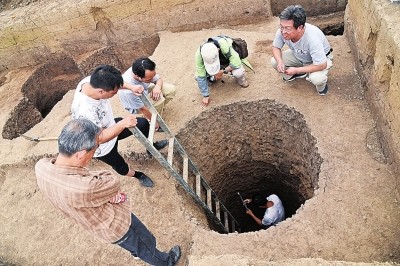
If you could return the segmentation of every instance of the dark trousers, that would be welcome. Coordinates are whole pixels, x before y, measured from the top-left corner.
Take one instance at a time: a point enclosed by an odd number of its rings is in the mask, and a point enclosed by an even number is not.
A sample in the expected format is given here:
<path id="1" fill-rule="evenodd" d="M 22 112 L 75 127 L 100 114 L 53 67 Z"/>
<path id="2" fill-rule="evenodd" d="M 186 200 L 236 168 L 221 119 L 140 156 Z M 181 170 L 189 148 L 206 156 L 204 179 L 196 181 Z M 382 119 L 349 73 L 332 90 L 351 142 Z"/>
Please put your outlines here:
<path id="1" fill-rule="evenodd" d="M 118 245 L 123 248 L 129 251 L 133 256 L 138 257 L 142 260 L 152 265 L 158 266 L 162 266 L 167 265 L 170 259 L 169 253 L 159 251 L 156 247 L 156 239 L 153 235 L 139 219 L 132 213 L 131 216 L 131 224 L 127 233 L 119 241 L 112 243 Z"/>
<path id="2" fill-rule="evenodd" d="M 118 141 L 126 138 L 132 135 L 132 133 L 129 129 L 125 128 L 117 137 L 117 141 L 114 146 L 112 150 L 107 154 L 103 156 L 96 158 L 102 161 L 111 166 L 118 174 L 122 175 L 126 175 L 129 171 L 129 167 L 128 165 L 118 151 Z M 137 123 L 136 127 L 147 137 L 148 137 L 150 125 L 146 118 L 137 117 Z M 119 117 L 114 119 L 116 123 L 117 122 L 123 119 Z"/>

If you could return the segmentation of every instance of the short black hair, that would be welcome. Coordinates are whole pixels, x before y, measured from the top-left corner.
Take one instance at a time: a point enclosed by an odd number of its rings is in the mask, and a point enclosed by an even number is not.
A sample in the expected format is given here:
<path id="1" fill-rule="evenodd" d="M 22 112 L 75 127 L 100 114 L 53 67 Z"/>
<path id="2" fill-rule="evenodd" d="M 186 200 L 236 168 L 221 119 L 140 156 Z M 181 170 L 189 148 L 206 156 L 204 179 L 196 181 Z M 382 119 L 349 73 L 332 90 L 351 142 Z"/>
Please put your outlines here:
<path id="1" fill-rule="evenodd" d="M 124 82 L 120 71 L 114 67 L 110 65 L 98 65 L 100 66 L 96 67 L 92 74 L 90 79 L 90 83 L 94 88 L 98 88 L 102 89 L 106 91 L 111 91 L 115 89 L 116 87 L 118 88 L 122 87 Z"/>
<path id="2" fill-rule="evenodd" d="M 266 197 L 260 194 L 255 194 L 257 195 L 254 195 L 252 199 L 252 203 L 256 206 L 264 206 L 266 205 L 268 201 Z"/>
<path id="3" fill-rule="evenodd" d="M 294 22 L 294 27 L 296 30 L 299 26 L 303 25 L 304 26 L 306 22 L 306 13 L 304 9 L 301 5 L 292 5 L 287 7 L 280 13 L 279 18 L 283 20 L 293 20 Z"/>
<path id="4" fill-rule="evenodd" d="M 136 75 L 141 78 L 144 78 L 145 76 L 145 70 L 149 70 L 151 71 L 155 70 L 156 65 L 153 61 L 148 58 L 138 58 L 140 59 L 135 60 L 132 65 L 132 72 Z"/>

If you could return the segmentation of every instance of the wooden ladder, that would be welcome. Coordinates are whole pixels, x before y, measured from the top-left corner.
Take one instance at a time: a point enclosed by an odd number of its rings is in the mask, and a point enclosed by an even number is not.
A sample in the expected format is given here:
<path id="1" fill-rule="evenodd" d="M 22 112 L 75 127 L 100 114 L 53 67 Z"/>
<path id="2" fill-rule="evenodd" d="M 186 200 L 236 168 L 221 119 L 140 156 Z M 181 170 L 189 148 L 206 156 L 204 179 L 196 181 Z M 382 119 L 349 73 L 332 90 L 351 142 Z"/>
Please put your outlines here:
<path id="1" fill-rule="evenodd" d="M 150 123 L 150 129 L 148 138 L 146 138 L 140 130 L 136 127 L 130 129 L 133 134 L 145 147 L 153 156 L 178 182 L 187 193 L 204 209 L 206 213 L 225 233 L 234 232 L 241 232 L 239 224 L 227 209 L 220 201 L 215 193 L 208 184 L 187 154 L 183 147 L 178 141 L 153 106 L 145 96 L 141 96 L 142 101 L 150 111 L 152 115 Z M 156 121 L 157 121 L 164 132 L 169 138 L 169 144 L 167 158 L 166 158 L 152 145 L 155 131 Z M 173 165 L 174 155 L 181 156 L 183 164 L 181 174 Z"/>

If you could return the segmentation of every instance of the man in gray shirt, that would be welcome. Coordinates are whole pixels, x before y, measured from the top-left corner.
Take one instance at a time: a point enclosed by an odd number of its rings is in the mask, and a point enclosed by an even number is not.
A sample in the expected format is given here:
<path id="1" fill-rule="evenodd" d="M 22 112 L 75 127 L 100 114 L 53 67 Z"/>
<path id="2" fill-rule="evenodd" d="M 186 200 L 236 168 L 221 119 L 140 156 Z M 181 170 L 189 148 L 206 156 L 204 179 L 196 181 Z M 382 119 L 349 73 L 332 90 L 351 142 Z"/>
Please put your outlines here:
<path id="1" fill-rule="evenodd" d="M 306 23 L 306 11 L 299 5 L 291 5 L 284 9 L 279 16 L 280 20 L 280 24 L 275 36 L 272 49 L 273 53 L 273 58 L 271 58 L 271 64 L 281 74 L 284 81 L 292 81 L 298 78 L 305 78 L 309 81 L 314 84 L 319 95 L 326 95 L 328 91 L 327 78 L 329 69 L 332 67 L 332 59 L 333 61 L 332 49 L 327 40 L 323 32 L 316 26 Z M 282 49 L 285 44 L 290 48 L 282 52 Z"/>

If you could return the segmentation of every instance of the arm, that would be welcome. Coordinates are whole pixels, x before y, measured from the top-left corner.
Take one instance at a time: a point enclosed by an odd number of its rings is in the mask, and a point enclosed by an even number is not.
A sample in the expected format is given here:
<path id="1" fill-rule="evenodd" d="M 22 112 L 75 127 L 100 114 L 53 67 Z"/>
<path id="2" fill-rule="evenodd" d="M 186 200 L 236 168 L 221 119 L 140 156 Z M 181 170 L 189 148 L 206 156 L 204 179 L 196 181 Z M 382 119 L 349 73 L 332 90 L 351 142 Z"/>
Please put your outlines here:
<path id="1" fill-rule="evenodd" d="M 208 82 L 207 80 L 205 67 L 200 53 L 200 49 L 198 49 L 195 56 L 196 70 L 195 78 L 198 84 L 199 89 L 201 94 L 203 97 L 202 102 L 202 106 L 204 106 L 204 107 L 208 105 L 210 101 L 209 94 Z"/>
<path id="2" fill-rule="evenodd" d="M 283 73 L 285 72 L 285 65 L 282 58 L 282 51 L 281 49 L 276 47 L 272 47 L 272 50 L 273 56 L 278 64 L 277 67 L 278 72 Z"/>
<path id="3" fill-rule="evenodd" d="M 289 67 L 289 68 L 285 70 L 285 74 L 290 75 L 292 75 L 302 73 L 310 73 L 324 70 L 327 66 L 327 62 L 325 61 L 324 63 L 316 65 L 312 64 L 300 67 Z"/>
<path id="4" fill-rule="evenodd" d="M 136 126 L 137 122 L 136 116 L 132 114 L 129 114 L 124 118 L 117 123 L 112 126 L 108 128 L 104 128 L 101 132 L 99 136 L 99 143 L 101 144 L 107 142 L 116 137 L 126 128 L 130 128 Z"/>
<path id="5" fill-rule="evenodd" d="M 144 90 L 143 86 L 139 85 L 133 85 L 127 82 L 124 82 L 123 87 L 119 88 L 122 89 L 127 89 L 133 92 L 133 94 L 138 95 L 136 96 L 141 96 Z"/>
<path id="6" fill-rule="evenodd" d="M 154 83 L 156 84 L 152 91 L 150 95 L 150 96 L 154 101 L 158 101 L 160 98 L 160 94 L 161 96 L 162 90 L 163 80 L 157 75 L 156 74 L 157 80 L 156 79 Z"/>
<path id="7" fill-rule="evenodd" d="M 255 216 L 253 212 L 250 210 L 246 210 L 246 214 L 250 215 L 255 221 L 258 225 L 263 226 L 262 221 L 262 220 Z"/>

